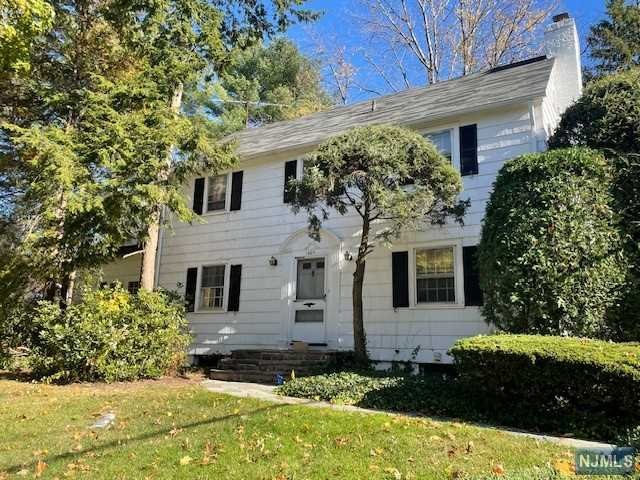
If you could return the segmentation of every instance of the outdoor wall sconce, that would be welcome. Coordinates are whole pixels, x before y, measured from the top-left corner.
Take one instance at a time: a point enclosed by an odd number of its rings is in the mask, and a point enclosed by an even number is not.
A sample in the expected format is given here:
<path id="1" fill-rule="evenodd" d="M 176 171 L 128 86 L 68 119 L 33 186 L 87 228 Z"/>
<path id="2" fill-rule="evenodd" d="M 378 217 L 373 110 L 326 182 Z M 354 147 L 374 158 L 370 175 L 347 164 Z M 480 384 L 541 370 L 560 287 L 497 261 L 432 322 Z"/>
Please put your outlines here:
<path id="1" fill-rule="evenodd" d="M 347 250 L 344 253 L 344 257 L 345 261 L 349 262 L 353 260 L 353 256 L 351 252 Z"/>
<path id="2" fill-rule="evenodd" d="M 269 259 L 269 265 L 272 266 L 277 266 L 278 264 L 278 259 L 273 256 L 272 255 Z"/>

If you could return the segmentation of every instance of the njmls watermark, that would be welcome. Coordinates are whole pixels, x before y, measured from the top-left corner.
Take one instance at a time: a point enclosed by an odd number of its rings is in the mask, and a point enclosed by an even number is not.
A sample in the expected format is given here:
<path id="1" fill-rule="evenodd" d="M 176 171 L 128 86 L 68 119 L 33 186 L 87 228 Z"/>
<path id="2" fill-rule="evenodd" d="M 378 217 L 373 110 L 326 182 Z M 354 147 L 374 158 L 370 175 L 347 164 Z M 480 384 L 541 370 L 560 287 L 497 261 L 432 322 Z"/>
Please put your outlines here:
<path id="1" fill-rule="evenodd" d="M 575 473 L 578 475 L 627 475 L 635 472 L 635 449 L 631 447 L 605 447 L 601 448 L 580 448 L 576 450 L 575 457 Z"/>

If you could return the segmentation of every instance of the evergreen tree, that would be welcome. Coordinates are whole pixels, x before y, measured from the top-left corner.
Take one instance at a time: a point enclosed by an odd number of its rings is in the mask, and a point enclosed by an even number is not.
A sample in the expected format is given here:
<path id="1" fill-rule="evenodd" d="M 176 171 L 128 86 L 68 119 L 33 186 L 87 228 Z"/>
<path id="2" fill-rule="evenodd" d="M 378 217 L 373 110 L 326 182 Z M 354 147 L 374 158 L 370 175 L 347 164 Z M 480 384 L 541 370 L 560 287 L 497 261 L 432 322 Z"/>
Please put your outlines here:
<path id="1" fill-rule="evenodd" d="M 234 159 L 229 147 L 216 142 L 210 120 L 198 114 L 188 115 L 180 109 L 183 91 L 201 88 L 207 81 L 223 72 L 233 51 L 244 48 L 295 21 L 314 17 L 300 8 L 300 0 L 269 2 L 244 2 L 192 0 L 116 0 L 108 3 L 89 0 L 52 0 L 55 17 L 53 27 L 44 35 L 36 36 L 29 50 L 31 75 L 21 79 L 14 75 L 1 78 L 0 89 L 7 94 L 2 113 L 1 148 L 3 213 L 18 225 L 20 251 L 29 261 L 34 283 L 40 284 L 47 297 L 70 299 L 75 271 L 108 261 L 122 242 L 130 237 L 145 240 L 145 265 L 153 264 L 160 213 L 165 207 L 184 221 L 192 218 L 181 189 L 183 178 L 196 171 L 214 171 L 228 166 Z"/>
<path id="2" fill-rule="evenodd" d="M 627 1 L 623 0 L 607 0 L 607 18 L 592 27 L 587 41 L 593 58 L 597 60 L 595 67 L 596 74 L 600 75 L 640 65 L 640 0 Z"/>
<path id="3" fill-rule="evenodd" d="M 246 127 L 295 118 L 324 109 L 330 105 L 330 96 L 323 90 L 319 64 L 303 55 L 292 41 L 280 38 L 266 46 L 260 43 L 246 50 L 239 50 L 231 60 L 231 64 L 225 71 L 215 89 L 214 94 L 217 98 L 210 103 L 211 112 L 223 119 L 223 123 L 228 131 L 238 130 Z"/>
<path id="4" fill-rule="evenodd" d="M 50 28 L 53 20 L 53 10 L 50 4 L 44 0 L 3 0 L 0 10 L 0 75 L 15 72 L 28 72 L 30 65 L 29 56 L 32 42 L 35 38 L 44 33 Z"/>

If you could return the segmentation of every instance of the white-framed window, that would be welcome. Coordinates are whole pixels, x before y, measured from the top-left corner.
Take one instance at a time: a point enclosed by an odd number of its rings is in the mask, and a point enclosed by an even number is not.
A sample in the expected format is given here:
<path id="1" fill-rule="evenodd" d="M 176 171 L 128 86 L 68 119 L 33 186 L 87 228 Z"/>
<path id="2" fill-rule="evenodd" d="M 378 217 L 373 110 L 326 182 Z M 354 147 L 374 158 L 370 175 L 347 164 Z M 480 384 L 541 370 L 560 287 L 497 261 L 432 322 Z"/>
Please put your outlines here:
<path id="1" fill-rule="evenodd" d="M 210 266 L 203 266 L 201 270 L 200 293 L 200 310 L 222 310 L 224 306 L 225 276 L 225 265 L 212 265 Z"/>
<path id="2" fill-rule="evenodd" d="M 419 248 L 415 250 L 415 280 L 416 304 L 456 304 L 456 255 L 454 246 L 444 246 L 433 248 Z"/>
<path id="3" fill-rule="evenodd" d="M 424 136 L 431 141 L 439 152 L 446 158 L 451 162 L 452 160 L 452 130 L 450 129 L 443 130 L 431 132 L 426 133 Z"/>
<path id="4" fill-rule="evenodd" d="M 206 200 L 206 212 L 223 212 L 227 210 L 228 204 L 227 194 L 229 189 L 228 186 L 229 178 L 229 174 L 222 174 L 220 175 L 208 177 L 207 181 Z"/>

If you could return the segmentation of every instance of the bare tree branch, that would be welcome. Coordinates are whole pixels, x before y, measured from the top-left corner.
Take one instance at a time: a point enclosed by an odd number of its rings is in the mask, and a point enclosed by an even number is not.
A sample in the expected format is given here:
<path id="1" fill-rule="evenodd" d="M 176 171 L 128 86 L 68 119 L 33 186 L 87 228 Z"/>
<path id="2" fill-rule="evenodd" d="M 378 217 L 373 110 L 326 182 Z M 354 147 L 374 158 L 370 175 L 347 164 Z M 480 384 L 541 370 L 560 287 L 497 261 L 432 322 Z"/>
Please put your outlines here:
<path id="1" fill-rule="evenodd" d="M 539 42 L 541 27 L 557 5 L 557 0 L 358 0 L 363 12 L 355 16 L 361 30 L 369 39 L 369 45 L 360 49 L 361 58 L 370 66 L 379 79 L 392 91 L 397 91 L 400 83 L 407 89 L 416 78 L 424 78 L 424 83 L 429 84 L 531 56 Z"/>

